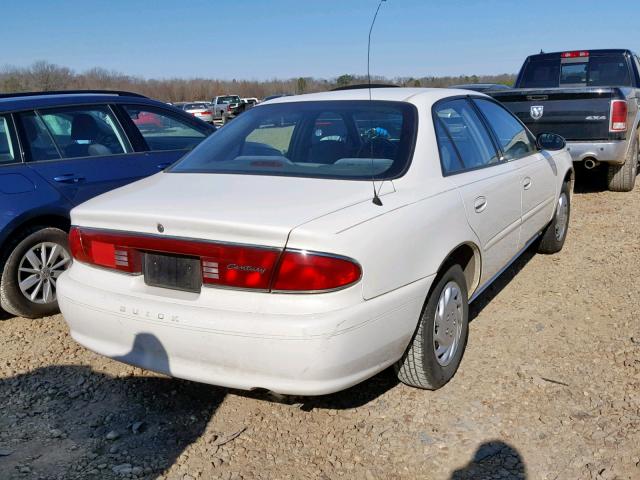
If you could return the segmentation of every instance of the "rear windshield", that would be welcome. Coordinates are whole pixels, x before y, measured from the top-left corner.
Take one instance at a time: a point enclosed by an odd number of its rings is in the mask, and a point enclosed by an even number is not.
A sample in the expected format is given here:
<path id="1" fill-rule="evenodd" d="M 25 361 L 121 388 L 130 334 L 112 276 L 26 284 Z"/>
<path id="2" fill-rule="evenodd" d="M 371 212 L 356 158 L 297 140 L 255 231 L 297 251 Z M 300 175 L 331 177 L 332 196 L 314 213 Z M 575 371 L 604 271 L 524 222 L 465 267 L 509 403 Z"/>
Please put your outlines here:
<path id="1" fill-rule="evenodd" d="M 631 82 L 630 73 L 625 56 L 621 54 L 611 54 L 609 55 L 596 55 L 581 59 L 571 59 L 549 58 L 533 59 L 528 62 L 523 72 L 519 88 L 554 88 L 564 86 L 630 86 Z"/>
<path id="2" fill-rule="evenodd" d="M 239 103 L 240 99 L 238 96 L 225 96 L 223 97 L 218 97 L 217 102 L 218 104 Z"/>
<path id="3" fill-rule="evenodd" d="M 185 110 L 200 109 L 205 109 L 209 106 L 203 103 L 191 103 L 193 104 L 188 104 L 184 105 L 183 109 Z"/>
<path id="4" fill-rule="evenodd" d="M 394 178 L 404 172 L 411 158 L 417 126 L 417 113 L 415 107 L 408 103 L 379 101 L 323 101 L 319 102 L 290 102 L 256 107 L 241 115 L 205 141 L 171 168 L 169 172 L 214 173 L 228 173 L 364 180 Z"/>

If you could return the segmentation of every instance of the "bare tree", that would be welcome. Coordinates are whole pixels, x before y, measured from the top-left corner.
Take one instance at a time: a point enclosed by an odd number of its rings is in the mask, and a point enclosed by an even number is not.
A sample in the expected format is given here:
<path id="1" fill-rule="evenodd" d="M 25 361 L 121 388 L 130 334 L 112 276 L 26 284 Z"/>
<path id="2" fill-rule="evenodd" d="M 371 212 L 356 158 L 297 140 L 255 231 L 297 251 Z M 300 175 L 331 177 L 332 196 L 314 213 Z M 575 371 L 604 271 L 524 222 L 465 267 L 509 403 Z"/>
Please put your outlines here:
<path id="1" fill-rule="evenodd" d="M 261 81 L 243 80 L 222 80 L 206 78 L 196 78 L 146 79 L 96 67 L 80 73 L 75 72 L 66 67 L 60 66 L 43 61 L 39 61 L 26 68 L 7 66 L 0 68 L 0 92 L 9 92 L 78 89 L 107 89 L 132 91 L 165 101 L 209 100 L 217 95 L 236 94 L 245 97 L 263 98 L 267 95 L 317 92 L 329 90 L 338 86 L 345 86 L 358 83 L 368 83 L 365 75 L 346 74 L 330 79 L 303 77 L 288 79 L 273 79 Z M 391 79 L 379 76 L 373 77 L 371 82 L 417 87 L 443 87 L 455 84 L 480 82 L 510 84 L 514 81 L 515 75 L 506 73 L 498 75 L 472 75 L 437 77 L 399 77 Z"/>
<path id="2" fill-rule="evenodd" d="M 73 78 L 73 74 L 70 69 L 52 64 L 45 61 L 36 61 L 27 72 L 28 77 L 27 82 L 31 90 L 36 91 L 61 90 L 70 88 Z"/>

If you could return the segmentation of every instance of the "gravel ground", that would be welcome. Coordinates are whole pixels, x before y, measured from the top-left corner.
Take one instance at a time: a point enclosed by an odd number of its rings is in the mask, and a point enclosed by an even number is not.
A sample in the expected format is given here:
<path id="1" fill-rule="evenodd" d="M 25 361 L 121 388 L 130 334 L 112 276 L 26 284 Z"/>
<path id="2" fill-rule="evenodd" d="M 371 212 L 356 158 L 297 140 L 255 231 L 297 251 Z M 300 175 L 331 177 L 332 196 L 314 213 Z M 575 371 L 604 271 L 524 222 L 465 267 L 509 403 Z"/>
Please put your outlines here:
<path id="1" fill-rule="evenodd" d="M 279 398 L 263 393 L 252 394 L 171 379 L 102 358 L 74 344 L 60 315 L 36 321 L 10 317 L 0 323 L 0 479 L 144 478 L 149 479 L 394 479 L 640 479 L 640 326 L 639 279 L 640 187 L 630 194 L 617 194 L 579 183 L 573 206 L 570 232 L 564 251 L 554 256 L 526 254 L 473 305 L 469 344 L 460 370 L 450 384 L 435 393 L 401 386 L 388 371 L 345 392 L 319 398 Z"/>

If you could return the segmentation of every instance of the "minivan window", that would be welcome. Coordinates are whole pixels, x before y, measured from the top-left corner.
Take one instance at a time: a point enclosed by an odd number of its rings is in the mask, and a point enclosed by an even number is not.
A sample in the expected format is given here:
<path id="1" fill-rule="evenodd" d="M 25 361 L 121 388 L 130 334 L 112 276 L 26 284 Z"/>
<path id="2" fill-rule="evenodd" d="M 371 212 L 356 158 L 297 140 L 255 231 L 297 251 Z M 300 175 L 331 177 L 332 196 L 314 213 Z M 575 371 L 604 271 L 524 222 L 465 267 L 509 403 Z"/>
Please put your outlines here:
<path id="1" fill-rule="evenodd" d="M 417 126 L 417 112 L 413 105 L 401 102 L 379 101 L 317 101 L 313 102 L 290 102 L 259 106 L 244 113 L 201 144 L 171 168 L 169 172 L 229 173 L 365 180 L 391 178 L 403 174 L 411 159 Z"/>
<path id="2" fill-rule="evenodd" d="M 486 128 L 471 104 L 465 99 L 450 100 L 438 102 L 434 107 L 434 120 L 435 124 L 441 123 L 443 130 L 436 129 L 441 155 L 441 160 L 444 174 L 449 174 L 464 170 L 470 170 L 498 163 L 499 159 L 496 149 Z M 449 155 L 453 152 L 446 143 L 452 142 L 462 164 L 462 168 L 451 169 L 449 165 L 455 166 L 461 164 L 455 159 L 446 159 L 445 155 Z"/>

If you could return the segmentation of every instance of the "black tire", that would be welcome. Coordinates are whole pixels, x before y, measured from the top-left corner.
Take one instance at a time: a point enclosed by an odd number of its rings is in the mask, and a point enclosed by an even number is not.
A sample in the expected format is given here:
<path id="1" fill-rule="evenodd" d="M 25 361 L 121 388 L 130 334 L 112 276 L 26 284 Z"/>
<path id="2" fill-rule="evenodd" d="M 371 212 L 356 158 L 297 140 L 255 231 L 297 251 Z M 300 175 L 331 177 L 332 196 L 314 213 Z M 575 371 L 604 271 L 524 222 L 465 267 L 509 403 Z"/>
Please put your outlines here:
<path id="1" fill-rule="evenodd" d="M 6 311 L 17 316 L 28 318 L 37 318 L 54 314 L 59 311 L 57 301 L 55 297 L 55 288 L 51 282 L 53 290 L 53 300 L 45 303 L 38 303 L 30 300 L 22 293 L 19 283 L 20 265 L 28 251 L 44 242 L 61 246 L 70 258 L 67 233 L 57 228 L 49 227 L 33 227 L 22 231 L 16 235 L 12 243 L 7 246 L 7 257 L 2 266 L 2 274 L 0 278 L 0 306 Z M 70 260 L 64 265 L 68 267 Z M 49 277 L 49 270 L 45 275 Z"/>
<path id="2" fill-rule="evenodd" d="M 609 165 L 607 174 L 608 184 L 608 190 L 616 192 L 631 192 L 634 188 L 637 174 L 638 160 L 638 139 L 635 135 L 627 156 L 623 165 Z"/>
<path id="3" fill-rule="evenodd" d="M 468 332 L 468 295 L 464 273 L 459 265 L 453 265 L 438 277 L 428 296 L 420 318 L 417 329 L 404 355 L 395 365 L 395 369 L 398 379 L 407 385 L 425 389 L 434 390 L 443 386 L 453 377 L 459 366 L 466 347 Z M 443 365 L 439 362 L 434 341 L 434 336 L 438 306 L 441 295 L 450 282 L 457 284 L 460 303 L 456 310 L 460 312 L 460 321 L 456 323 L 456 328 L 459 324 L 459 338 L 447 364 Z"/>
<path id="4" fill-rule="evenodd" d="M 543 232 L 537 247 L 538 252 L 544 254 L 553 254 L 562 250 L 567 236 L 570 218 L 571 206 L 570 182 L 565 182 L 562 187 L 555 209 L 553 219 L 547 226 Z M 562 213 L 562 202 L 566 202 L 566 215 Z"/>

